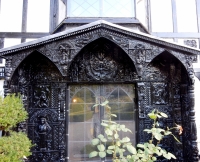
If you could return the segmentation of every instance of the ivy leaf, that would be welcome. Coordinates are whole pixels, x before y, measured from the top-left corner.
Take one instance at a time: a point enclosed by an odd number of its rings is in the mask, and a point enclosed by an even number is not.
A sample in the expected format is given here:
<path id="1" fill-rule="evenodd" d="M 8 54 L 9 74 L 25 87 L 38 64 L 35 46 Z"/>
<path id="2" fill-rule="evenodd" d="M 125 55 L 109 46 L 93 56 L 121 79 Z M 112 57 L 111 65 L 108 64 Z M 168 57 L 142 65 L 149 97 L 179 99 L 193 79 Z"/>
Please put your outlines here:
<path id="1" fill-rule="evenodd" d="M 102 126 L 107 127 L 108 125 L 109 124 L 103 123 L 101 123 Z"/>
<path id="2" fill-rule="evenodd" d="M 176 159 L 176 158 L 172 153 L 168 152 L 168 154 L 171 158 Z"/>
<path id="3" fill-rule="evenodd" d="M 96 145 L 99 144 L 99 139 L 95 138 L 96 139 L 92 139 L 92 145 Z"/>
<path id="4" fill-rule="evenodd" d="M 110 146 L 107 148 L 111 150 L 115 148 L 115 146 L 113 145 L 111 146 Z"/>
<path id="5" fill-rule="evenodd" d="M 103 158 L 106 156 L 106 152 L 102 151 L 100 153 L 99 151 L 99 155 L 102 159 Z"/>
<path id="6" fill-rule="evenodd" d="M 116 117 L 118 116 L 115 114 L 111 114 L 111 116 Z"/>
<path id="7" fill-rule="evenodd" d="M 153 113 L 149 113 L 148 115 L 150 119 L 151 119 L 155 120 L 157 117 L 158 116 Z"/>
<path id="8" fill-rule="evenodd" d="M 93 151 L 89 154 L 89 158 L 90 158 L 94 157 L 98 155 L 98 152 L 97 151 Z"/>
<path id="9" fill-rule="evenodd" d="M 113 154 L 113 152 L 114 151 L 110 150 L 105 151 L 109 154 Z"/>
<path id="10" fill-rule="evenodd" d="M 162 112 L 159 113 L 162 117 L 167 118 L 168 118 L 167 114 L 166 114 Z"/>
<path id="11" fill-rule="evenodd" d="M 157 140 L 160 141 L 162 138 L 163 137 L 162 134 L 158 133 L 155 133 L 154 135 Z"/>
<path id="12" fill-rule="evenodd" d="M 125 143 L 130 141 L 130 138 L 126 137 L 125 137 L 121 140 L 124 144 Z"/>
<path id="13" fill-rule="evenodd" d="M 106 129 L 105 132 L 108 136 L 111 135 L 109 136 L 113 135 L 113 133 L 110 129 Z"/>
<path id="14" fill-rule="evenodd" d="M 98 137 L 100 139 L 101 139 L 105 137 L 101 134 L 99 134 Z"/>
<path id="15" fill-rule="evenodd" d="M 142 144 L 137 144 L 137 147 L 142 148 L 144 148 L 144 145 Z"/>
<path id="16" fill-rule="evenodd" d="M 137 152 L 135 148 L 136 147 L 134 147 L 131 145 L 127 145 L 127 149 L 130 153 L 135 154 L 137 154 Z"/>
<path id="17" fill-rule="evenodd" d="M 107 140 L 108 139 L 104 138 L 99 139 L 103 142 L 107 142 Z"/>
<path id="18" fill-rule="evenodd" d="M 148 133 L 151 133 L 153 131 L 149 129 L 147 129 L 142 130 Z"/>
<path id="19" fill-rule="evenodd" d="M 117 139 L 119 138 L 119 136 L 116 132 L 116 134 L 114 134 L 114 138 Z"/>
<path id="20" fill-rule="evenodd" d="M 103 152 L 105 150 L 105 146 L 102 144 L 101 144 L 97 146 L 98 150 L 101 152 Z"/>

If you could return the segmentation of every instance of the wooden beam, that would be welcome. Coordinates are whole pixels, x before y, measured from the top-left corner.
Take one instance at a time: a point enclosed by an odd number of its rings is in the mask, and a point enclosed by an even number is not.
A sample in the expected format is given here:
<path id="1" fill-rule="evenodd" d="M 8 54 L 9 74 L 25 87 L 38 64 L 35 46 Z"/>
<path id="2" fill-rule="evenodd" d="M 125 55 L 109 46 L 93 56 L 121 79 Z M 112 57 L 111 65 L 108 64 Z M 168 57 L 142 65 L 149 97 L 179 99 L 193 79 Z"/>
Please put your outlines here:
<path id="1" fill-rule="evenodd" d="M 26 33 L 22 32 L 0 32 L 0 38 L 39 38 L 50 35 L 50 33 L 41 33 L 27 32 Z"/>
<path id="2" fill-rule="evenodd" d="M 27 30 L 27 16 L 28 4 L 28 0 L 23 0 L 23 6 L 22 10 L 23 8 L 22 13 L 22 25 L 21 32 L 26 32 Z M 23 38 L 21 39 L 21 43 L 25 42 L 26 40 L 27 39 Z"/>

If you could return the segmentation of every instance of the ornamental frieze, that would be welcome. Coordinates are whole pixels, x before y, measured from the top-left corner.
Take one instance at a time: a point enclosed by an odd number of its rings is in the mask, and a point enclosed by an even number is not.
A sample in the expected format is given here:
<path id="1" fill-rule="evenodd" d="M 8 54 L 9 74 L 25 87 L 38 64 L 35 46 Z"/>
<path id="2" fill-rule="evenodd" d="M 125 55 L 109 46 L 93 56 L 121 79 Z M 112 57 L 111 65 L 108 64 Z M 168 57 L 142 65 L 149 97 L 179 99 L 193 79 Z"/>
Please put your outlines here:
<path id="1" fill-rule="evenodd" d="M 143 71 L 152 60 L 160 54 L 167 50 L 158 46 L 139 40 L 135 39 L 135 40 L 130 37 L 126 37 L 126 36 L 117 32 L 112 31 L 104 29 L 97 29 L 99 30 L 90 31 L 84 34 L 82 34 L 63 39 L 40 46 L 31 48 L 22 52 L 18 52 L 9 57 L 7 55 L 6 72 L 5 76 L 9 80 L 15 70 L 24 59 L 34 51 L 38 51 L 44 55 L 52 61 L 57 67 L 63 76 L 67 76 L 69 68 L 73 61 L 83 48 L 93 42 L 103 37 L 109 40 L 117 45 L 127 53 L 132 60 L 136 69 L 136 74 L 130 74 L 131 76 L 136 75 L 142 76 Z M 195 55 L 184 54 L 179 52 L 177 52 L 170 50 L 169 52 L 182 62 L 186 69 L 191 69 L 191 64 L 197 60 L 197 56 Z M 88 67 L 87 71 L 91 73 L 92 69 Z M 9 67 L 12 66 L 12 68 Z"/>

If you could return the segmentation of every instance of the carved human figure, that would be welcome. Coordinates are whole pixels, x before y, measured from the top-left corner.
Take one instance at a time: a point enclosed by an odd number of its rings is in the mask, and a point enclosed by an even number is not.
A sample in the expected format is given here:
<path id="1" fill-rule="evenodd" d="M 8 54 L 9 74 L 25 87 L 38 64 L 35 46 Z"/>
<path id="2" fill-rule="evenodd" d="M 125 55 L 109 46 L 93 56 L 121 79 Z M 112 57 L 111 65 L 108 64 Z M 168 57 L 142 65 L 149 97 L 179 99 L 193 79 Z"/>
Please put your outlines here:
<path id="1" fill-rule="evenodd" d="M 167 85 L 165 84 L 158 84 L 160 85 L 155 85 L 154 89 L 155 87 L 155 89 L 153 93 L 154 93 L 154 103 L 157 104 L 166 104 L 167 98 L 167 90 L 166 92 Z"/>
<path id="2" fill-rule="evenodd" d="M 71 51 L 69 46 L 67 45 L 61 45 L 59 46 L 59 50 L 62 54 L 62 57 L 61 64 L 67 64 L 68 61 L 71 60 Z"/>
<path id="3" fill-rule="evenodd" d="M 48 99 L 47 95 L 45 91 L 41 91 L 41 93 L 39 97 L 35 96 L 35 97 L 37 101 L 35 106 L 38 107 L 43 108 L 48 107 Z"/>
<path id="4" fill-rule="evenodd" d="M 39 141 L 40 149 L 46 150 L 47 144 L 47 136 L 51 129 L 50 125 L 48 124 L 45 117 L 41 117 L 39 121 L 38 129 Z"/>

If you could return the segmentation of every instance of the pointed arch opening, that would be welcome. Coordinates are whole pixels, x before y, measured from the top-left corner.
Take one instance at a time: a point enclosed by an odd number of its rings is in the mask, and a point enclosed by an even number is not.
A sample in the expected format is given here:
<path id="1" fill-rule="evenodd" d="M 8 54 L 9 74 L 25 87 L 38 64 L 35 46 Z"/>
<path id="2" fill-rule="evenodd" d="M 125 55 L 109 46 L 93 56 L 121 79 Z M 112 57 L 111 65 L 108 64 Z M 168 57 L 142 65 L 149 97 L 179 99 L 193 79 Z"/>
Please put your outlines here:
<path id="1" fill-rule="evenodd" d="M 127 54 L 118 46 L 112 42 L 105 38 L 100 38 L 96 40 L 85 46 L 74 59 L 70 66 L 68 74 L 72 82 L 84 82 L 88 81 L 99 82 L 126 82 L 133 81 L 137 74 L 136 73 L 135 67 L 133 62 Z"/>
<path id="2" fill-rule="evenodd" d="M 163 51 L 163 52 L 154 58 L 148 65 L 145 70 L 144 75 L 145 76 L 147 80 L 158 80 L 162 81 L 175 82 L 183 84 L 185 84 L 189 82 L 188 74 L 186 69 L 185 67 L 180 60 L 177 59 L 177 58 L 167 51 Z"/>
<path id="3" fill-rule="evenodd" d="M 57 67 L 56 67 L 54 63 L 45 56 L 39 52 L 38 51 L 34 51 L 28 56 L 24 59 L 16 69 L 12 77 L 11 81 L 11 85 L 26 85 L 27 83 L 36 82 L 46 82 L 50 81 L 55 80 L 55 81 L 61 79 L 61 74 Z"/>

